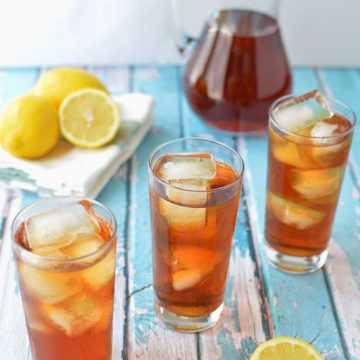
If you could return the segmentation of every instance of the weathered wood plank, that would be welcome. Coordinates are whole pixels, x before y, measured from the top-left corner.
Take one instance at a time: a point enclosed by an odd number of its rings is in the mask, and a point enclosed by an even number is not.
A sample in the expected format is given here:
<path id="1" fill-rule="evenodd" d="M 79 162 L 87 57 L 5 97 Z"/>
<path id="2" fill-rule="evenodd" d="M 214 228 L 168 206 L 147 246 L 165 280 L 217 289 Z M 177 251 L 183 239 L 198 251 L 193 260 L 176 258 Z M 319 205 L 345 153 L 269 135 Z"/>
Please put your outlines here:
<path id="1" fill-rule="evenodd" d="M 13 191 L 2 187 L 0 187 L 0 251 L 1 253 L 3 239 L 4 237 L 6 223 L 8 219 L 10 207 L 11 205 L 11 201 L 13 197 Z"/>
<path id="2" fill-rule="evenodd" d="M 0 340 L 1 358 L 18 360 L 28 358 L 29 354 L 28 347 L 28 340 L 26 332 L 23 312 L 17 279 L 14 259 L 12 254 L 10 232 L 10 228 L 12 220 L 21 207 L 22 194 L 18 191 L 9 190 L 0 188 L 1 230 L 0 272 Z M 0 71 L 0 110 L 12 97 L 24 94 L 29 90 L 36 80 L 38 72 L 36 68 L 26 70 L 16 70 Z"/>
<path id="3" fill-rule="evenodd" d="M 119 231 L 115 310 L 114 315 L 114 359 L 126 358 L 163 359 L 195 359 L 199 356 L 204 359 L 246 359 L 257 343 L 270 335 L 273 330 L 265 317 L 267 297 L 270 305 L 275 335 L 296 335 L 314 343 L 330 360 L 349 358 L 356 359 L 360 357 L 359 310 L 359 284 L 360 264 L 358 260 L 360 232 L 360 193 L 348 171 L 346 174 L 329 250 L 330 256 L 324 272 L 302 277 L 293 277 L 271 268 L 265 263 L 260 244 L 263 237 L 263 232 L 266 166 L 266 140 L 259 138 L 249 138 L 239 141 L 239 149 L 246 162 L 246 193 L 242 200 L 234 241 L 226 293 L 224 318 L 221 325 L 198 336 L 179 334 L 168 329 L 156 318 L 153 309 L 151 266 L 151 246 L 147 187 L 146 160 L 151 149 L 160 143 L 184 135 L 198 135 L 217 139 L 230 145 L 235 146 L 233 138 L 217 134 L 203 126 L 190 111 L 183 97 L 179 103 L 180 80 L 177 68 L 167 67 L 160 68 L 140 67 L 135 69 L 134 79 L 124 68 L 93 69 L 115 94 L 125 91 L 134 83 L 134 90 L 144 91 L 154 95 L 157 101 L 155 126 L 129 165 L 123 166 L 99 196 L 99 200 L 112 209 L 117 217 Z M 33 194 L 14 192 L 14 201 L 9 203 L 9 220 L 3 225 L 4 240 L 0 258 L 0 358 L 17 360 L 30 359 L 26 332 L 10 246 L 9 225 L 18 209 L 37 198 Z M 336 96 L 348 104 L 360 115 L 358 96 L 360 92 L 360 76 L 358 71 L 327 70 L 322 73 L 324 86 Z M 0 73 L 0 107 L 8 98 L 27 91 L 36 77 L 36 70 L 13 70 Z M 304 92 L 319 86 L 311 71 L 297 69 L 295 73 L 295 92 Z M 359 138 L 356 134 L 351 155 L 354 173 L 359 181 Z M 10 193 L 0 191 L 0 210 Z M 262 285 L 261 274 L 266 284 L 266 298 L 258 288 Z M 184 120 L 182 124 L 179 114 L 182 110 Z M 261 260 L 260 268 L 257 258 Z"/>
<path id="4" fill-rule="evenodd" d="M 261 259 L 267 295 L 271 310 L 275 335 L 297 336 L 312 343 L 329 359 L 344 359 L 344 353 L 342 341 L 342 335 L 337 325 L 337 320 L 333 312 L 332 300 L 329 294 L 322 271 L 301 277 L 297 277 L 280 272 L 267 264 L 261 246 L 264 236 L 264 226 L 265 204 L 267 157 L 267 139 L 263 138 L 249 137 L 239 141 L 239 149 L 244 157 L 247 168 L 245 185 L 247 206 L 249 214 L 255 248 Z M 304 93 L 319 86 L 314 75 L 310 70 L 296 69 L 294 73 L 294 93 Z"/>
<path id="5" fill-rule="evenodd" d="M 360 264 L 358 255 L 360 251 L 360 187 L 359 177 L 355 178 L 354 175 L 360 176 L 360 158 L 359 153 L 360 144 L 359 123 L 357 123 L 351 151 L 351 167 L 353 171 L 348 171 L 345 177 L 338 206 L 329 252 L 329 259 L 326 265 L 326 272 L 331 292 L 334 298 L 334 303 L 339 323 L 342 325 L 343 336 L 349 356 L 353 359 L 360 359 Z M 360 75 L 358 71 L 344 70 L 326 70 L 317 72 L 324 91 L 329 95 L 338 98 L 351 107 L 359 118 L 360 114 L 360 108 L 358 98 L 360 91 Z M 355 185 L 358 180 L 358 187 Z"/>
<path id="6" fill-rule="evenodd" d="M 1 358 L 6 359 L 22 360 L 26 358 L 28 351 L 28 342 L 22 305 L 16 272 L 15 262 L 12 253 L 10 231 L 12 220 L 21 207 L 21 192 L 15 191 L 10 206 L 8 220 L 5 224 L 2 250 L 0 254 L 0 330 L 1 328 L 0 340 Z"/>
<path id="7" fill-rule="evenodd" d="M 317 74 L 324 91 L 328 93 L 328 95 L 335 97 L 350 107 L 355 113 L 357 117 L 357 121 L 354 134 L 352 149 L 350 153 L 350 158 L 352 169 L 355 173 L 358 181 L 359 188 L 360 190 L 360 153 L 359 149 L 360 137 L 360 104 L 359 100 L 360 88 L 360 70 L 346 70 L 328 69 L 318 71 Z"/>
<path id="8" fill-rule="evenodd" d="M 131 192 L 130 196 L 131 200 L 129 211 L 130 222 L 128 235 L 129 279 L 128 332 L 127 338 L 128 342 L 127 355 L 129 359 L 139 358 L 144 359 L 197 359 L 195 335 L 180 334 L 169 329 L 157 319 L 154 310 L 154 304 L 152 284 L 151 242 L 149 203 L 147 171 L 147 158 L 154 147 L 168 140 L 179 137 L 181 133 L 180 129 L 178 81 L 178 69 L 174 67 L 137 67 L 134 69 L 133 90 L 142 91 L 154 96 L 156 103 L 154 113 L 155 123 L 150 133 L 139 148 L 131 162 Z"/>
<path id="9" fill-rule="evenodd" d="M 126 343 L 126 317 L 127 289 L 127 275 L 128 271 L 126 258 L 127 240 L 128 214 L 129 168 L 128 163 L 121 166 L 107 185 L 98 196 L 97 200 L 104 204 L 112 210 L 116 218 L 118 228 L 116 273 L 115 284 L 115 296 L 113 320 L 113 349 L 112 360 L 119 360 L 124 358 Z M 117 68 L 105 68 L 107 69 L 97 68 L 91 69 L 104 83 L 112 94 L 118 94 L 130 91 L 130 85 L 129 80 L 130 76 L 130 72 L 128 68 L 121 67 Z"/>
<path id="10" fill-rule="evenodd" d="M 221 324 L 199 335 L 199 342 L 200 354 L 202 359 L 248 359 L 255 348 L 257 343 L 265 340 L 271 328 L 267 322 L 265 301 L 261 289 L 258 268 L 252 246 L 251 237 L 243 194 L 239 209 L 236 230 L 234 235 L 225 298 L 225 308 Z M 235 149 L 236 143 L 232 136 L 222 135 L 214 131 L 201 122 L 197 116 L 191 111 L 184 94 L 181 103 L 182 107 L 184 136 L 195 136 L 220 141 Z"/>

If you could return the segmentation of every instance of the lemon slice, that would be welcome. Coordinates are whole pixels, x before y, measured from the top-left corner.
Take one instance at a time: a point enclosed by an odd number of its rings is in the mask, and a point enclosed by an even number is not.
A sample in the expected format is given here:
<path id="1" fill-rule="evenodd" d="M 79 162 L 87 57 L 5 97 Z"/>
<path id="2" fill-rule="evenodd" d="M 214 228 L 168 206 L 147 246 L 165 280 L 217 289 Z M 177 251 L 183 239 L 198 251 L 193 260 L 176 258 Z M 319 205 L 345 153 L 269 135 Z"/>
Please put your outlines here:
<path id="1" fill-rule="evenodd" d="M 283 336 L 271 339 L 259 345 L 249 360 L 290 360 L 288 359 L 300 360 L 304 359 L 309 360 L 324 360 L 324 357 L 311 345 L 305 341 L 297 338 Z"/>
<path id="2" fill-rule="evenodd" d="M 88 148 L 98 148 L 110 142 L 116 135 L 120 126 L 120 116 L 118 107 L 112 98 L 104 92 L 96 89 L 84 89 L 72 93 L 65 98 L 61 105 L 59 110 L 60 126 L 62 135 L 71 143 L 77 146 Z"/>
<path id="3" fill-rule="evenodd" d="M 295 226 L 300 229 L 305 229 L 321 222 L 325 218 L 325 213 L 299 204 L 288 200 L 279 196 L 269 192 L 267 198 L 268 203 L 272 210 L 276 218 L 283 223 L 289 226 Z"/>

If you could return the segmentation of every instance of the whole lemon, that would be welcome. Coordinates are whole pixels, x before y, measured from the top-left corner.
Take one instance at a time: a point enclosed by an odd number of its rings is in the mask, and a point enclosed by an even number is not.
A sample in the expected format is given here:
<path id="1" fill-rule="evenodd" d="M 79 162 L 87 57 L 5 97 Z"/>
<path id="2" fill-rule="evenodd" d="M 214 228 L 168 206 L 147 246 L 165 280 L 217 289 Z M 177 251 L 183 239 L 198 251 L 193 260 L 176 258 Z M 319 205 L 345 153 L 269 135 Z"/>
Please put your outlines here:
<path id="1" fill-rule="evenodd" d="M 86 88 L 93 88 L 104 91 L 108 93 L 106 87 L 92 74 L 84 70 L 77 68 L 56 68 L 42 74 L 31 92 L 36 95 L 42 96 L 50 100 L 57 109 L 61 103 L 70 93 Z"/>
<path id="2" fill-rule="evenodd" d="M 58 117 L 55 109 L 49 101 L 41 97 L 33 95 L 27 95 L 16 97 L 7 104 L 0 118 L 0 125 L 1 143 L 3 148 L 14 156 L 29 159 L 41 157 L 52 149 L 57 143 L 60 131 Z"/>

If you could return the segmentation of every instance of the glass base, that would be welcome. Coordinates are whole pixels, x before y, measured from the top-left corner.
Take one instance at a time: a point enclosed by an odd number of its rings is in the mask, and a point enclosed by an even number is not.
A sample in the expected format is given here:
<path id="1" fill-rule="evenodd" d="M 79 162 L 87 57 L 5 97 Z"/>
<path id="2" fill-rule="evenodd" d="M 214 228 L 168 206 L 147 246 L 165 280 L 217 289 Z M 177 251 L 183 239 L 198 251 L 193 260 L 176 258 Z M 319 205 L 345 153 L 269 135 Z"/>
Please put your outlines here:
<path id="1" fill-rule="evenodd" d="M 155 309 L 158 316 L 165 324 L 174 329 L 178 331 L 190 333 L 200 332 L 213 326 L 217 323 L 221 316 L 223 309 L 223 303 L 215 310 L 209 314 L 205 316 L 199 317 L 190 317 L 177 314 L 168 310 L 156 303 L 155 304 Z"/>
<path id="2" fill-rule="evenodd" d="M 281 253 L 269 246 L 269 244 L 264 244 L 264 250 L 266 257 L 270 264 L 283 271 L 293 274 L 305 274 L 313 272 L 319 270 L 325 263 L 328 255 L 328 251 L 326 250 L 322 253 L 318 255 L 309 256 L 303 257 L 297 256 L 293 256 Z"/>

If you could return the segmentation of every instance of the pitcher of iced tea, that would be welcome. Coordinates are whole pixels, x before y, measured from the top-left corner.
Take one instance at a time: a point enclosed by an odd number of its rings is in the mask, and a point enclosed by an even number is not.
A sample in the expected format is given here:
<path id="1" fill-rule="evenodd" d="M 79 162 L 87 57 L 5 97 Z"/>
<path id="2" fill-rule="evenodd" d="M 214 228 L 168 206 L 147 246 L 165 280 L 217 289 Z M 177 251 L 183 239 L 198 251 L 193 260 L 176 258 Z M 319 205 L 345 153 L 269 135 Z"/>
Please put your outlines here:
<path id="1" fill-rule="evenodd" d="M 179 0 L 172 0 L 173 28 L 176 34 L 177 46 L 182 53 L 187 52 L 191 44 L 196 44 L 186 63 L 183 80 L 185 93 L 192 109 L 208 125 L 219 130 L 232 133 L 260 133 L 266 130 L 267 124 L 269 107 L 274 100 L 291 92 L 292 79 L 289 64 L 283 44 L 278 19 L 279 0 L 222 0 L 206 2 L 198 0 L 194 2 Z M 201 35 L 197 40 L 187 36 L 183 31 L 186 20 L 203 11 L 208 13 Z"/>

